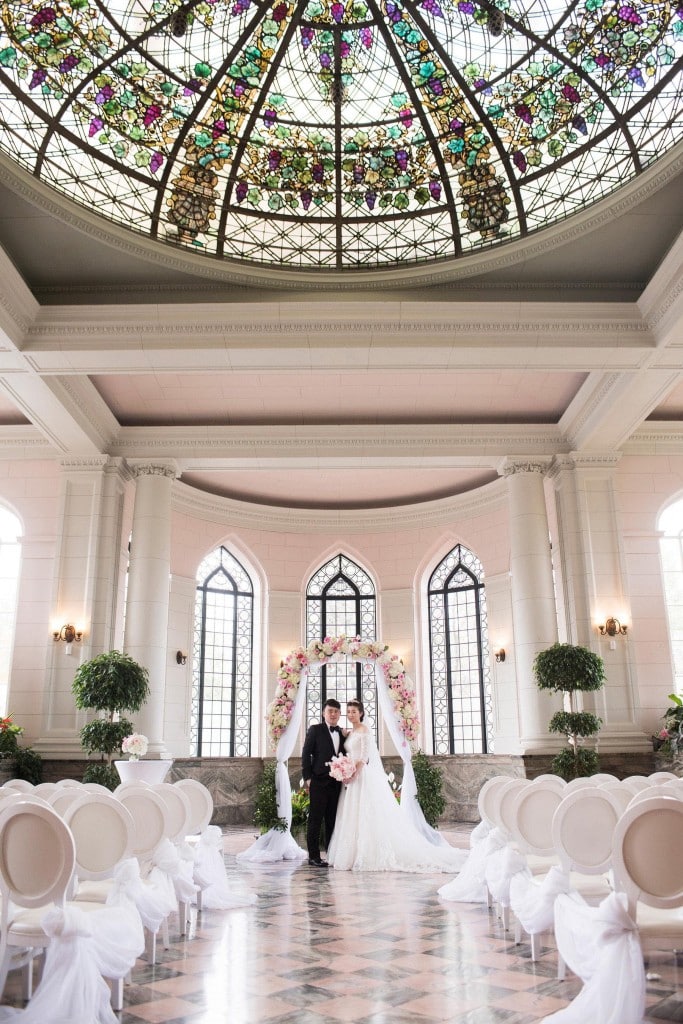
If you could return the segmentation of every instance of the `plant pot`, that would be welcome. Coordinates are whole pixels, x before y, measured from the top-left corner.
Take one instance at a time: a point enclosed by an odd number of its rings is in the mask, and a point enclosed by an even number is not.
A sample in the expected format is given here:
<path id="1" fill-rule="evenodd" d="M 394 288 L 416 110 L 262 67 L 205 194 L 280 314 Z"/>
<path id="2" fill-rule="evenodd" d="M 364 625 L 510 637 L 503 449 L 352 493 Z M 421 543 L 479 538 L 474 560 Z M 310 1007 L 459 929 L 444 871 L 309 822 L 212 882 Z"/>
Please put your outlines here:
<path id="1" fill-rule="evenodd" d="M 114 763 L 122 782 L 137 781 L 152 784 L 163 782 L 173 762 L 169 759 L 159 760 L 118 760 Z"/>

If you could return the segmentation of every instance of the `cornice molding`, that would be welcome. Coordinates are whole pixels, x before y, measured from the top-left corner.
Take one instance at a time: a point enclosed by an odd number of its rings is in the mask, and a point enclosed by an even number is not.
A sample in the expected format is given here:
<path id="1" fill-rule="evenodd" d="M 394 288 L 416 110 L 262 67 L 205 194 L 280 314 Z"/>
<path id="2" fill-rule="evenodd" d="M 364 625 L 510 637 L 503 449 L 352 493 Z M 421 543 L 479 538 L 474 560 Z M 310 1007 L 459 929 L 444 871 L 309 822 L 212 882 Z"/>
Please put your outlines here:
<path id="1" fill-rule="evenodd" d="M 507 508 L 507 493 L 503 481 L 497 480 L 465 495 L 416 504 L 389 508 L 362 510 L 283 509 L 208 495 L 181 482 L 174 483 L 172 494 L 172 509 L 178 513 L 235 527 L 276 533 L 317 534 L 342 532 L 347 533 L 377 533 L 448 526 L 461 519 Z"/>
<path id="2" fill-rule="evenodd" d="M 105 220 L 45 185 L 4 155 L 0 153 L 0 171 L 11 189 L 51 215 L 108 245 L 154 264 L 201 277 L 264 288 L 327 290 L 377 289 L 410 284 L 425 286 L 460 280 L 491 271 L 495 272 L 546 253 L 607 223 L 657 191 L 678 175 L 683 167 L 683 143 L 667 152 L 641 174 L 629 181 L 616 192 L 562 221 L 527 238 L 507 242 L 498 248 L 469 254 L 457 260 L 387 270 L 328 272 L 284 270 L 200 256 L 165 243 L 155 242 L 128 229 Z"/>
<path id="3" fill-rule="evenodd" d="M 65 473 L 81 473 L 97 471 L 101 472 L 107 469 L 110 460 L 107 455 L 98 456 L 67 458 L 60 459 L 60 465 Z"/>
<path id="4" fill-rule="evenodd" d="M 556 479 L 562 471 L 591 470 L 607 470 L 611 472 L 616 468 L 622 456 L 622 452 L 594 453 L 573 452 L 555 456 L 548 473 L 548 479 Z"/>
<path id="5" fill-rule="evenodd" d="M 683 424 L 679 421 L 647 421 L 644 425 L 634 432 L 630 439 L 623 446 L 624 455 L 661 454 L 674 454 L 683 455 Z"/>

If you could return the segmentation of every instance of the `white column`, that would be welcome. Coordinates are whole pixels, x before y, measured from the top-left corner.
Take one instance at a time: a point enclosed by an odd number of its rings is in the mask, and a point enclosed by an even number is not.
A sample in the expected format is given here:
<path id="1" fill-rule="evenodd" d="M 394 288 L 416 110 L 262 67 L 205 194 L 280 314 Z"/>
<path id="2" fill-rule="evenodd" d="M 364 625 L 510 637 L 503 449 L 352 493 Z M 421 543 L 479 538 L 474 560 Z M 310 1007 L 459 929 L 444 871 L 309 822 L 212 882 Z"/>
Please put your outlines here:
<path id="1" fill-rule="evenodd" d="M 131 467 L 136 483 L 129 571 L 124 646 L 125 652 L 147 669 L 149 674 L 150 696 L 142 709 L 133 716 L 136 730 L 148 736 L 150 754 L 166 752 L 163 738 L 169 605 L 171 521 L 171 488 L 178 471 L 175 462 L 136 462 Z"/>
<path id="2" fill-rule="evenodd" d="M 629 636 L 602 637 L 595 626 L 611 615 L 630 625 L 631 619 L 627 594 L 628 583 L 614 482 L 614 476 L 620 456 L 614 453 L 575 453 L 555 457 L 551 475 L 556 491 L 561 565 L 564 582 L 568 637 L 570 642 L 587 647 L 602 656 L 605 666 L 606 682 L 600 691 L 582 695 L 582 707 L 595 712 L 603 721 L 598 740 L 599 750 L 650 750 L 651 743 L 638 726 L 638 703 L 635 684 L 636 668 Z"/>
<path id="3" fill-rule="evenodd" d="M 543 481 L 549 461 L 507 457 L 499 470 L 507 479 L 510 515 L 510 559 L 512 610 L 520 735 L 520 753 L 556 750 L 559 742 L 548 733 L 548 723 L 554 711 L 561 708 L 561 698 L 540 691 L 535 682 L 533 664 L 536 654 L 557 641 L 557 627 L 548 521 Z"/>
<path id="4" fill-rule="evenodd" d="M 83 631 L 83 640 L 70 645 L 44 637 L 48 648 L 47 669 L 41 736 L 35 746 L 41 753 L 53 756 L 78 756 L 82 753 L 79 732 L 86 719 L 86 713 L 77 711 L 71 691 L 73 676 L 80 663 L 111 647 L 117 618 L 119 540 L 121 527 L 125 471 L 121 460 L 102 455 L 64 460 L 60 502 L 59 540 L 55 560 L 50 629 L 57 630 L 68 623 Z"/>

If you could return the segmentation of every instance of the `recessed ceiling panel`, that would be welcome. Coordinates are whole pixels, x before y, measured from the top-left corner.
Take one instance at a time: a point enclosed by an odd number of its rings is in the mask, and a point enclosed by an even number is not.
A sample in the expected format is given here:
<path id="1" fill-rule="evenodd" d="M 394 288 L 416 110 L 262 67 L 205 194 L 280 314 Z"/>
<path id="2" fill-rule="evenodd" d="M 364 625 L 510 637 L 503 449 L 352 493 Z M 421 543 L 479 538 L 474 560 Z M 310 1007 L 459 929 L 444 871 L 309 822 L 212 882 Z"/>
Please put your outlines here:
<path id="1" fill-rule="evenodd" d="M 586 376 L 580 373 L 536 372 L 525 370 L 515 371 L 477 371 L 418 373 L 414 372 L 201 374 L 97 375 L 91 379 L 122 426 L 195 425 L 237 425 L 361 423 L 557 423 Z"/>

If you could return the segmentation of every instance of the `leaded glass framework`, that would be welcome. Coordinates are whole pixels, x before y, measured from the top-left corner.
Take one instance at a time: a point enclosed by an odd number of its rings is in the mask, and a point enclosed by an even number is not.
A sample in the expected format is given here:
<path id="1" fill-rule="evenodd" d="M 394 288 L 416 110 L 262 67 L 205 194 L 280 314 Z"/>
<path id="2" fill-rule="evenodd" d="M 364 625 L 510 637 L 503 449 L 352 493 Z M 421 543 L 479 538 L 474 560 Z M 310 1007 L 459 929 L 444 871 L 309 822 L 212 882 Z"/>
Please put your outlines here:
<path id="1" fill-rule="evenodd" d="M 316 572 L 308 584 L 306 595 L 306 643 L 329 636 L 344 635 L 370 641 L 376 640 L 376 601 L 374 584 L 368 574 L 358 565 L 342 554 L 331 559 Z M 310 667 L 308 676 L 307 703 L 307 720 L 309 725 L 322 721 L 322 708 L 327 697 L 336 698 L 344 706 L 349 699 L 356 698 L 363 700 L 365 712 L 365 723 L 376 732 L 377 726 L 377 702 L 374 664 L 344 661 Z"/>
<path id="2" fill-rule="evenodd" d="M 533 233 L 597 202 L 640 173 L 682 138 L 683 7 L 672 0 L 298 0 L 6 0 L 0 10 L 0 148 L 35 176 L 91 210 L 151 237 L 213 258 L 293 269 L 369 269 L 457 259 Z"/>
<path id="3" fill-rule="evenodd" d="M 211 553 L 200 565 L 197 575 L 193 656 L 193 685 L 191 715 L 191 748 L 197 756 L 249 756 L 251 747 L 251 725 L 254 597 L 251 578 L 242 565 L 225 547 L 221 546 Z"/>
<path id="4" fill-rule="evenodd" d="M 491 739 L 493 728 L 487 631 L 487 616 L 483 569 L 480 560 L 469 550 L 459 543 L 442 561 L 431 576 L 428 586 L 430 653 L 434 754 L 484 753 L 492 751 Z"/>

